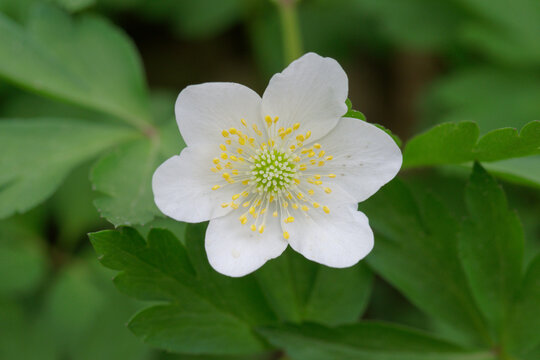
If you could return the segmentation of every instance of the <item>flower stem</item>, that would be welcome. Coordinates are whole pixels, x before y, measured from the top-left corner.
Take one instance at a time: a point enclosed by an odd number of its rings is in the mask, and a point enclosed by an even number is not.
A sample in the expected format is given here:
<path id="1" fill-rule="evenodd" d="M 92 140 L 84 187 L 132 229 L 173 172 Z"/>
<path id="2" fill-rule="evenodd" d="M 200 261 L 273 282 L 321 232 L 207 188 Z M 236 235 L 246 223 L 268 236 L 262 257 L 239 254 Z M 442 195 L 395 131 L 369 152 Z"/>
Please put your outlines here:
<path id="1" fill-rule="evenodd" d="M 298 58 L 302 55 L 302 44 L 297 13 L 297 0 L 275 0 L 280 13 L 282 32 L 285 65 L 287 65 L 294 60 Z"/>

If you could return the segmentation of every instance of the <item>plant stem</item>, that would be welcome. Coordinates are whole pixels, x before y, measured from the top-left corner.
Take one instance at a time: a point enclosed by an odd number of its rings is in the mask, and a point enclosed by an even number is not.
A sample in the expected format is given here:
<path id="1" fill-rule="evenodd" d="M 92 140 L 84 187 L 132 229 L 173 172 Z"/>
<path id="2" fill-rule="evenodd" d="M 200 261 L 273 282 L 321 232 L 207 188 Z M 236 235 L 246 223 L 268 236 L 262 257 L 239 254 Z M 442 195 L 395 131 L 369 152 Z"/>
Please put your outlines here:
<path id="1" fill-rule="evenodd" d="M 280 13 L 282 32 L 285 65 L 287 65 L 294 60 L 298 58 L 302 55 L 302 44 L 296 8 L 297 0 L 275 0 Z"/>

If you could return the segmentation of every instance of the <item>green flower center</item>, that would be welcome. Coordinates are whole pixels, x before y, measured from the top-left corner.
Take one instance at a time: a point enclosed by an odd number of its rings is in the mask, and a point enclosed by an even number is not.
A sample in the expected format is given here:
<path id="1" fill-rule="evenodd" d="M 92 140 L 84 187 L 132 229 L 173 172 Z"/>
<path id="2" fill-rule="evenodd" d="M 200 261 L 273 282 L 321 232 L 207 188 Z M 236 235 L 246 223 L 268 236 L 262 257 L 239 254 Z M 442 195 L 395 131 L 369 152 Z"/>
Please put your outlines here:
<path id="1" fill-rule="evenodd" d="M 258 190 L 263 192 L 267 192 L 275 194 L 283 190 L 287 190 L 292 182 L 297 178 L 296 167 L 291 156 L 284 151 L 273 148 L 271 149 L 258 150 L 255 158 L 251 167 L 251 180 L 255 183 Z"/>

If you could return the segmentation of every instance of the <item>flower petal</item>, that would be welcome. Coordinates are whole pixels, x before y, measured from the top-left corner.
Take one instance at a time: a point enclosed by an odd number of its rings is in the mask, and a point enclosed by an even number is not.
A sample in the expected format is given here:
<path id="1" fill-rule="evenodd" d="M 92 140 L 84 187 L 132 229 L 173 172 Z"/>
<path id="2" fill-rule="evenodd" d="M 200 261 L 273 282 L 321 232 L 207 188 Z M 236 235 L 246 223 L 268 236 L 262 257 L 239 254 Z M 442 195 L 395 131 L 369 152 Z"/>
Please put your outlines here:
<path id="1" fill-rule="evenodd" d="M 278 220 L 271 217 L 265 226 L 265 231 L 261 234 L 257 231 L 251 231 L 248 224 L 242 225 L 238 222 L 239 213 L 235 211 L 227 215 L 210 221 L 206 234 L 205 246 L 209 262 L 215 270 L 227 276 L 238 277 L 251 273 L 260 267 L 266 262 L 271 259 L 279 256 L 286 248 L 288 244 L 283 238 Z"/>
<path id="2" fill-rule="evenodd" d="M 342 118 L 336 127 L 320 141 L 327 154 L 333 156 L 332 161 L 327 161 L 324 167 L 325 172 L 337 175 L 335 179 L 329 179 L 328 184 L 337 183 L 346 191 L 350 192 L 358 202 L 363 201 L 372 195 L 385 184 L 395 177 L 402 165 L 402 155 L 399 148 L 391 137 L 382 130 L 371 124 L 357 119 L 347 118 Z"/>
<path id="3" fill-rule="evenodd" d="M 222 208 L 221 203 L 230 202 L 233 195 L 242 191 L 242 184 L 227 184 L 216 190 L 212 190 L 213 185 L 225 183 L 218 174 L 211 172 L 212 154 L 205 149 L 198 149 L 189 146 L 183 150 L 179 156 L 173 156 L 158 167 L 153 176 L 152 185 L 155 203 L 164 214 L 178 221 L 193 222 L 200 222 L 224 215 L 230 211 L 230 207 Z"/>
<path id="4" fill-rule="evenodd" d="M 342 68 L 334 59 L 322 57 L 313 53 L 309 53 L 291 63 L 282 73 L 275 74 L 271 79 L 264 93 L 262 103 L 262 115 L 279 116 L 279 125 L 285 128 L 292 127 L 294 123 L 299 123 L 301 132 L 311 131 L 312 139 L 317 139 L 327 134 L 336 124 L 341 116 L 347 112 L 346 100 L 348 91 L 348 79 Z"/>
<path id="5" fill-rule="evenodd" d="M 245 86 L 234 83 L 217 83 L 205 83 L 186 87 L 178 96 L 175 106 L 176 119 L 181 133 L 187 145 L 191 146 L 197 144 L 209 144 L 216 145 L 223 141 L 222 130 L 232 128 L 237 128 L 241 126 L 241 119 L 243 118 L 250 123 L 257 123 L 260 128 L 263 124 L 260 114 L 261 99 L 257 93 Z"/>
<path id="6" fill-rule="evenodd" d="M 362 212 L 356 211 L 356 204 L 352 206 L 343 206 L 332 210 L 330 214 L 325 214 L 320 211 L 311 211 L 303 216 L 298 216 L 293 223 L 287 226 L 287 230 L 290 234 L 289 243 L 293 249 L 310 260 L 332 267 L 342 268 L 352 266 L 367 255 L 373 249 L 374 237 L 366 216 Z"/>

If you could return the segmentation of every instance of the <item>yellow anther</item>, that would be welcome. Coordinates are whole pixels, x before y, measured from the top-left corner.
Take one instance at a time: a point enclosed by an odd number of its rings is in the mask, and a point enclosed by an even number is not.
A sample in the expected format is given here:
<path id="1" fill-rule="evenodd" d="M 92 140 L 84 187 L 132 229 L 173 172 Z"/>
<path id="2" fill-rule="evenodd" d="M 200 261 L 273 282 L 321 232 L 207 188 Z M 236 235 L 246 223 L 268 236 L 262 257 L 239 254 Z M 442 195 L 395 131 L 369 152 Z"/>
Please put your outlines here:
<path id="1" fill-rule="evenodd" d="M 257 201 L 255 206 L 257 207 L 261 205 L 261 200 L 259 200 Z"/>
<path id="2" fill-rule="evenodd" d="M 242 224 L 246 224 L 248 220 L 246 216 L 244 215 L 243 215 L 239 217 L 239 219 L 241 223 Z"/>
<path id="3" fill-rule="evenodd" d="M 246 141 L 245 138 L 240 138 L 239 137 L 238 142 L 240 145 L 245 145 Z"/>
<path id="4" fill-rule="evenodd" d="M 232 140 L 231 139 L 227 139 L 226 141 L 225 139 L 226 144 L 231 145 L 232 144 Z"/>
<path id="5" fill-rule="evenodd" d="M 293 124 L 293 129 L 296 130 L 300 127 L 300 123 L 297 123 Z"/>
<path id="6" fill-rule="evenodd" d="M 324 166 L 325 162 L 323 161 L 319 161 L 318 165 L 319 167 Z"/>
<path id="7" fill-rule="evenodd" d="M 233 175 L 238 175 L 239 173 L 240 172 L 236 169 L 233 169 L 232 172 Z"/>
<path id="8" fill-rule="evenodd" d="M 330 178 L 334 178 L 337 176 L 334 174 L 328 174 L 327 176 Z"/>
<path id="9" fill-rule="evenodd" d="M 248 185 L 249 184 L 249 180 L 245 180 L 241 182 L 243 185 Z"/>
<path id="10" fill-rule="evenodd" d="M 321 185 L 323 182 L 319 180 L 312 182 L 316 185 Z"/>
<path id="11" fill-rule="evenodd" d="M 216 168 L 217 170 L 221 170 L 224 168 L 222 166 L 218 164 L 217 166 L 216 164 Z"/>
<path id="12" fill-rule="evenodd" d="M 283 203 L 283 207 L 286 208 L 287 208 L 289 204 L 287 203 L 289 202 L 284 201 Z"/>
<path id="13" fill-rule="evenodd" d="M 247 127 L 247 123 L 246 123 L 245 119 L 242 118 L 241 121 L 242 124 Z"/>
<path id="14" fill-rule="evenodd" d="M 314 203 L 312 204 L 314 208 L 319 208 L 320 206 L 320 204 L 316 202 L 312 202 Z"/>
<path id="15" fill-rule="evenodd" d="M 292 180 L 298 185 L 299 183 L 300 185 L 300 180 L 296 178 Z"/>
<path id="16" fill-rule="evenodd" d="M 333 191 L 329 188 L 327 187 L 323 189 L 325 190 L 324 191 L 328 194 L 329 194 Z"/>
<path id="17" fill-rule="evenodd" d="M 248 139 L 248 140 L 251 145 L 253 145 L 255 139 L 251 137 Z"/>
<path id="18" fill-rule="evenodd" d="M 243 203 L 242 206 L 244 207 L 248 207 L 250 205 L 250 201 L 247 201 Z"/>
<path id="19" fill-rule="evenodd" d="M 216 190 L 220 188 L 222 186 L 218 185 L 214 185 L 212 188 L 212 190 Z"/>
<path id="20" fill-rule="evenodd" d="M 301 199 L 299 200 L 303 199 L 304 195 L 303 194 L 299 192 L 297 195 L 298 199 Z"/>
<path id="21" fill-rule="evenodd" d="M 255 225 L 256 224 L 252 224 L 250 227 L 250 228 L 252 231 L 256 231 L 257 229 Z"/>
<path id="22" fill-rule="evenodd" d="M 267 124 L 268 128 L 269 127 L 272 125 L 273 121 L 271 117 L 267 115 L 265 118 L 265 120 Z"/>
<path id="23" fill-rule="evenodd" d="M 319 158 L 321 158 L 325 155 L 325 151 L 323 150 L 321 150 L 318 155 Z"/>
<path id="24" fill-rule="evenodd" d="M 313 151 L 309 151 L 308 156 L 308 157 L 312 157 L 315 156 L 315 152 Z"/>
<path id="25" fill-rule="evenodd" d="M 323 211 L 328 214 L 329 212 L 330 214 L 330 210 L 328 206 L 323 206 Z"/>
<path id="26" fill-rule="evenodd" d="M 248 212 L 252 215 L 256 214 L 255 213 L 255 207 L 251 206 Z"/>
<path id="27" fill-rule="evenodd" d="M 303 164 L 299 166 L 299 170 L 301 171 L 305 171 L 307 169 L 307 165 Z"/>
<path id="28" fill-rule="evenodd" d="M 237 130 L 234 128 L 230 128 L 229 130 L 230 134 L 234 134 L 233 135 L 237 133 Z"/>
<path id="29" fill-rule="evenodd" d="M 272 215 L 273 217 L 277 217 L 278 216 L 278 212 L 276 211 L 274 211 Z"/>
<path id="30" fill-rule="evenodd" d="M 286 223 L 290 223 L 294 222 L 295 218 L 294 220 L 294 217 L 290 216 L 288 217 L 283 221 Z"/>
<path id="31" fill-rule="evenodd" d="M 321 148 L 321 145 L 319 143 L 315 143 L 313 146 L 314 148 L 319 149 Z"/>
<path id="32" fill-rule="evenodd" d="M 229 206 L 229 204 L 227 203 L 222 203 L 221 206 L 223 208 L 225 208 Z"/>
<path id="33" fill-rule="evenodd" d="M 311 134 L 311 131 L 307 131 L 305 137 L 306 139 L 310 138 Z"/>
<path id="34" fill-rule="evenodd" d="M 303 142 L 299 142 L 301 141 L 297 142 L 297 146 L 300 147 L 304 146 L 303 145 Z"/>
<path id="35" fill-rule="evenodd" d="M 315 177 L 313 178 L 317 179 L 321 179 L 321 175 L 317 174 L 313 176 Z"/>
<path id="36" fill-rule="evenodd" d="M 246 197 L 250 194 L 248 193 L 250 192 L 244 191 L 240 194 L 244 197 Z"/>
<path id="37" fill-rule="evenodd" d="M 230 206 L 234 209 L 238 209 L 239 208 L 239 204 L 232 202 L 231 202 Z"/>
<path id="38" fill-rule="evenodd" d="M 244 152 L 245 151 L 241 148 L 237 148 L 237 152 L 240 154 L 243 154 Z"/>
<path id="39" fill-rule="evenodd" d="M 311 161 L 310 159 L 310 164 L 314 165 L 318 162 L 316 160 L 312 159 Z"/>
<path id="40" fill-rule="evenodd" d="M 293 151 L 297 148 L 296 147 L 294 144 L 290 146 L 290 150 Z"/>
<path id="41" fill-rule="evenodd" d="M 305 139 L 306 138 L 302 135 L 298 135 L 297 137 L 296 135 L 296 140 L 300 142 L 304 141 Z"/>
<path id="42" fill-rule="evenodd" d="M 220 144 L 219 146 L 222 151 L 226 151 L 227 149 L 225 145 L 224 144 Z"/>
<path id="43" fill-rule="evenodd" d="M 284 231 L 283 234 L 284 239 L 288 240 L 289 238 L 290 237 L 288 232 Z"/>
<path id="44" fill-rule="evenodd" d="M 227 162 L 224 166 L 226 167 L 224 168 L 231 169 L 232 169 L 232 164 L 229 162 Z"/>
<path id="45" fill-rule="evenodd" d="M 291 193 L 290 192 L 286 195 L 286 196 L 290 201 L 293 197 Z"/>
<path id="46" fill-rule="evenodd" d="M 227 130 L 223 130 L 222 132 L 222 136 L 224 137 L 228 137 L 229 136 L 229 132 L 228 134 Z"/>
<path id="47" fill-rule="evenodd" d="M 219 170 L 215 168 L 211 168 L 210 170 L 215 173 L 219 172 Z"/>
<path id="48" fill-rule="evenodd" d="M 333 158 L 333 156 L 327 156 L 326 159 L 328 161 L 332 160 Z"/>
<path id="49" fill-rule="evenodd" d="M 264 232 L 265 226 L 263 225 L 262 224 L 259 228 L 259 233 L 263 234 L 262 233 Z"/>
<path id="50" fill-rule="evenodd" d="M 314 190 L 310 189 L 309 191 L 308 189 L 308 193 L 310 196 L 314 195 Z"/>
<path id="51" fill-rule="evenodd" d="M 293 129 L 292 131 L 292 127 L 291 129 L 290 127 L 286 129 L 285 134 L 287 135 L 291 133 L 292 133 Z"/>
<path id="52" fill-rule="evenodd" d="M 294 162 L 298 162 L 302 160 L 301 159 L 299 156 L 296 156 L 293 160 Z"/>
<path id="53" fill-rule="evenodd" d="M 293 203 L 292 206 L 292 208 L 296 210 L 297 209 L 299 208 L 299 205 L 295 203 Z"/>
<path id="54" fill-rule="evenodd" d="M 236 156 L 232 155 L 230 156 L 230 160 L 234 161 L 238 161 L 238 158 Z"/>
<path id="55" fill-rule="evenodd" d="M 229 156 L 225 153 L 223 153 L 219 156 L 223 159 L 227 159 L 228 157 Z"/>
<path id="56" fill-rule="evenodd" d="M 222 174 L 223 178 L 228 179 L 230 176 L 230 174 L 226 173 L 224 173 Z"/>
<path id="57" fill-rule="evenodd" d="M 308 211 L 309 209 L 309 207 L 305 205 L 304 205 L 300 208 L 304 211 Z"/>
<path id="58" fill-rule="evenodd" d="M 269 199 L 270 202 L 274 201 L 274 199 L 275 199 L 273 195 L 271 195 Z"/>
<path id="59" fill-rule="evenodd" d="M 278 123 L 276 122 L 280 119 L 279 118 L 277 115 L 274 119 L 274 123 Z"/>
<path id="60" fill-rule="evenodd" d="M 265 213 L 267 210 L 267 208 L 263 208 L 260 212 L 261 215 Z"/>
<path id="61" fill-rule="evenodd" d="M 219 164 L 220 161 L 219 158 L 214 158 L 213 161 L 214 164 Z"/>

